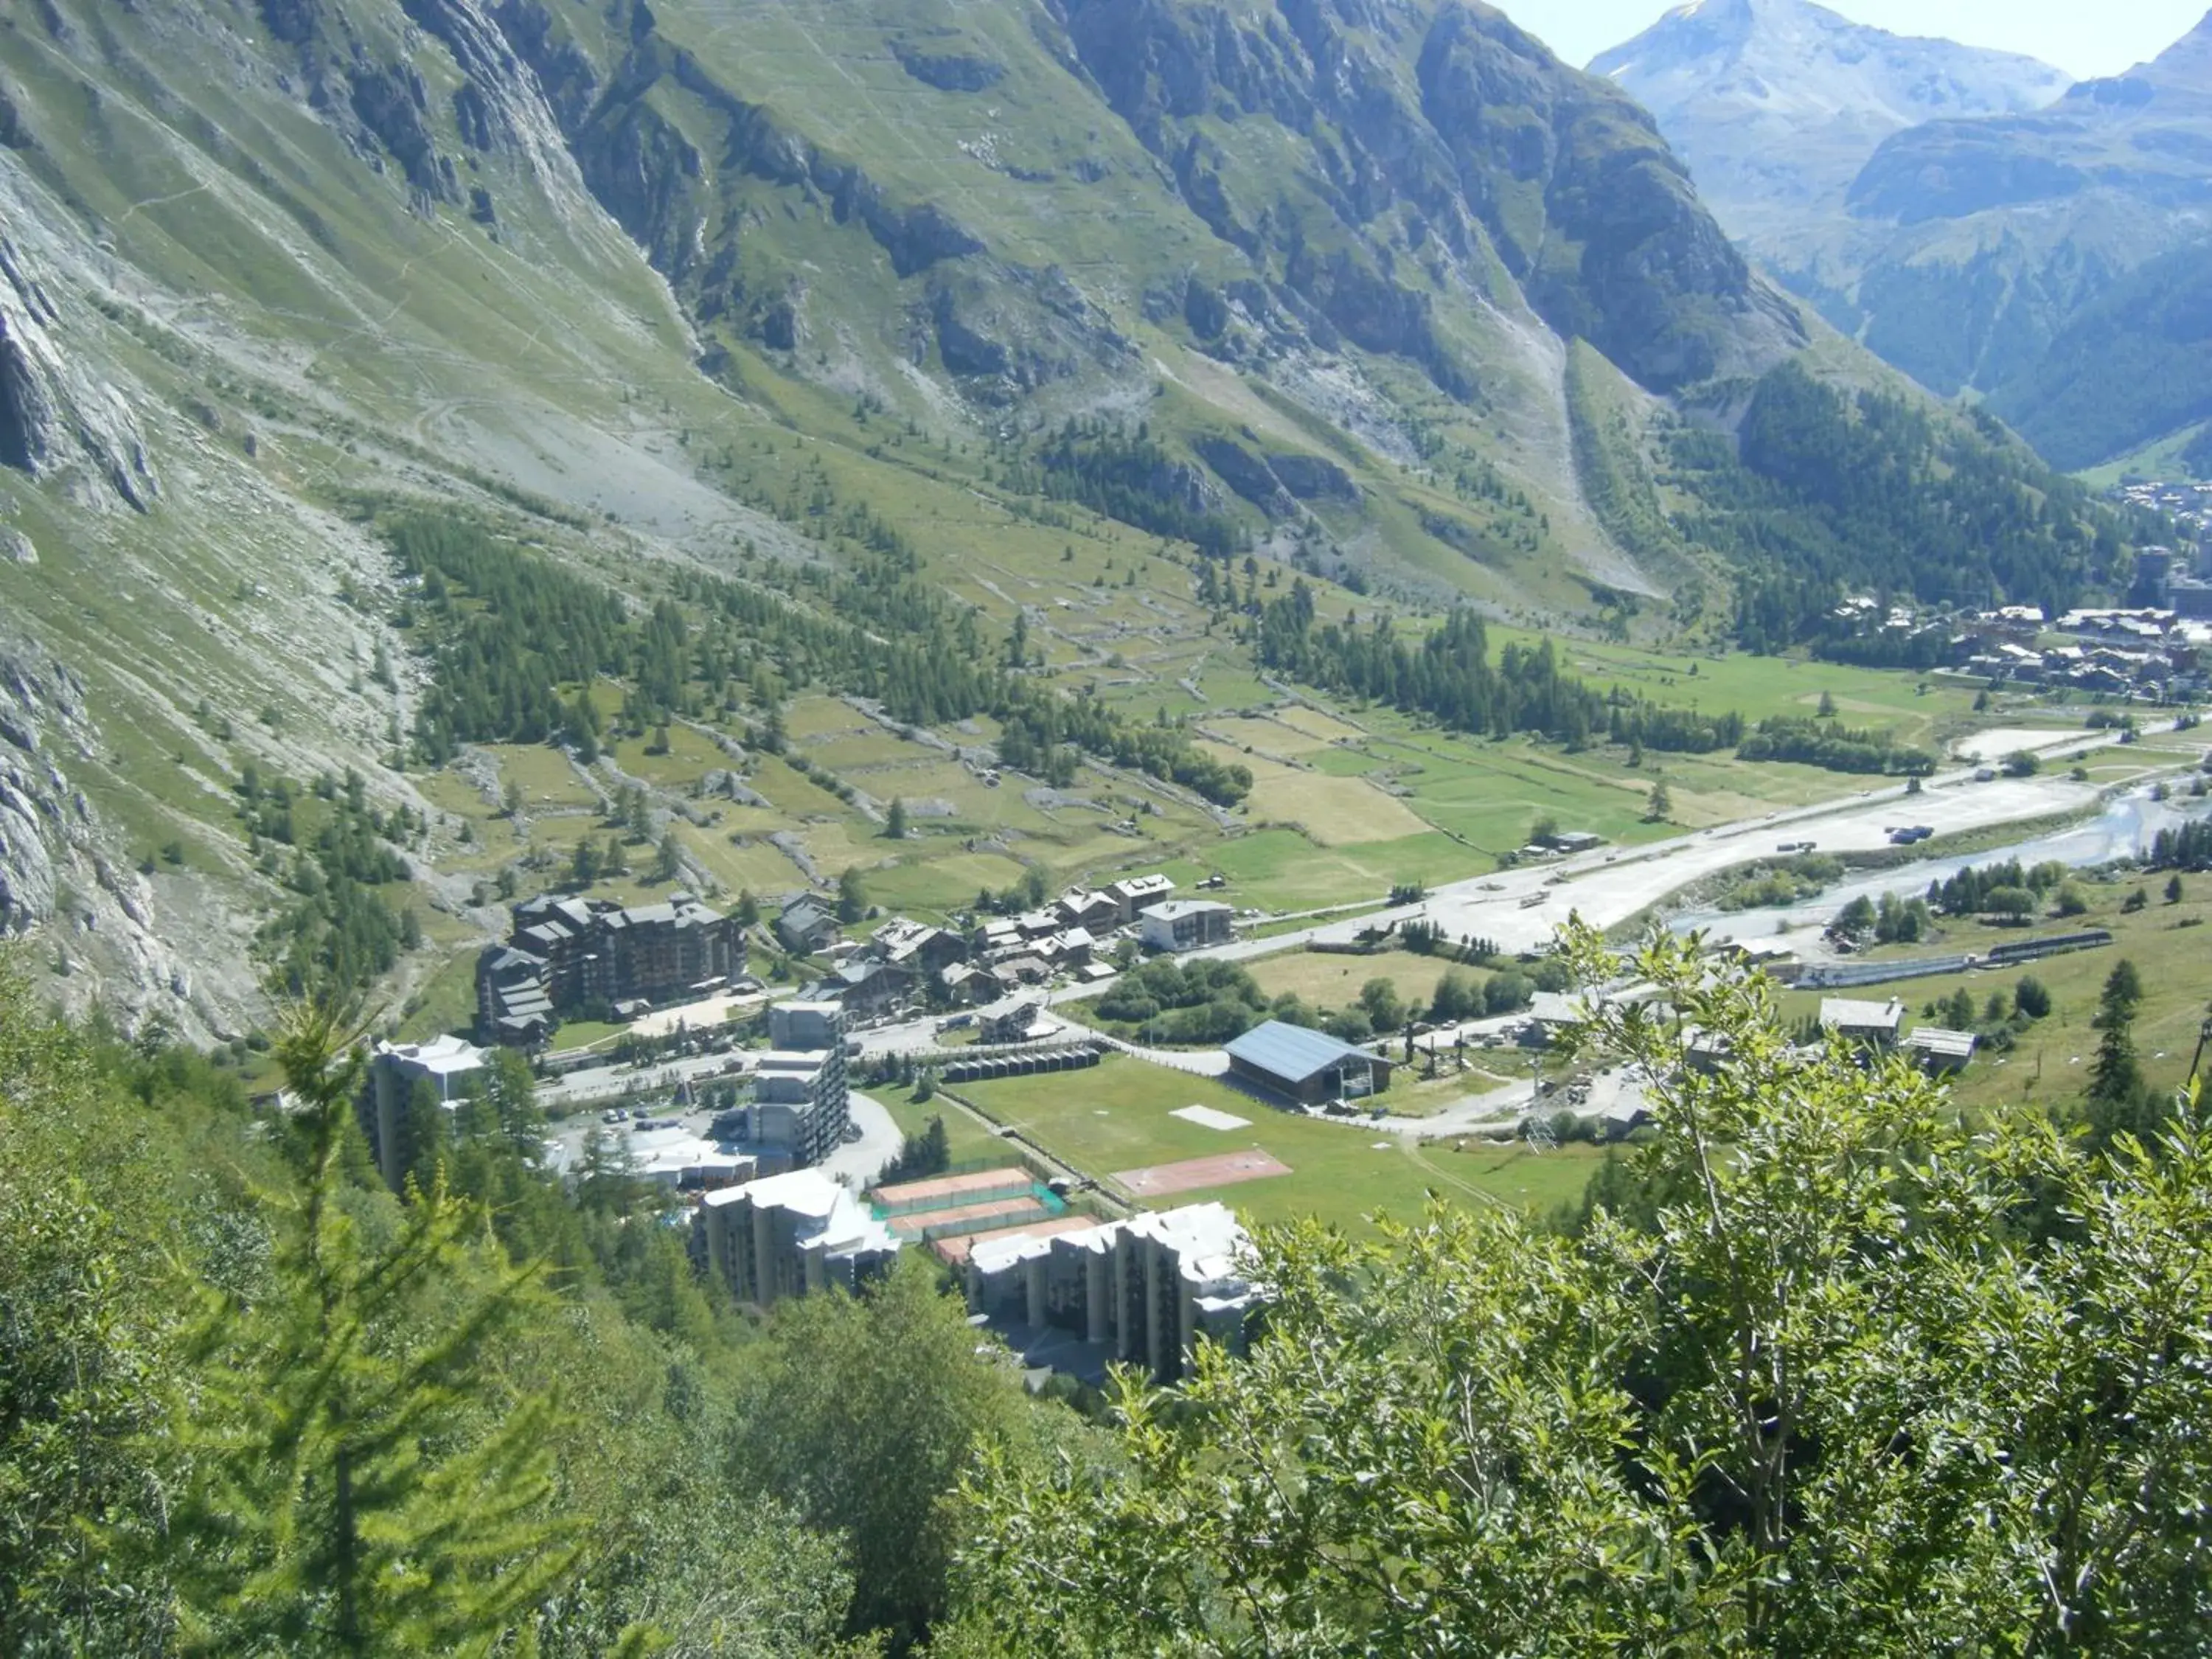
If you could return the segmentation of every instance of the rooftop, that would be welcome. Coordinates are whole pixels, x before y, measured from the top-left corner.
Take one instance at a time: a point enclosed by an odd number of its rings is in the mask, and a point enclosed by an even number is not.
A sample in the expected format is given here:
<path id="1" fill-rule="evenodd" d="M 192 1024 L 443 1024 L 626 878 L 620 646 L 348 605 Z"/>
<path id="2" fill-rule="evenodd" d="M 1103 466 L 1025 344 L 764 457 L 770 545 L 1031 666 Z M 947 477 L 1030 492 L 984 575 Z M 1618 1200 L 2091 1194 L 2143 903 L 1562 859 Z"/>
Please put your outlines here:
<path id="1" fill-rule="evenodd" d="M 380 1042 L 377 1046 L 376 1055 L 431 1075 L 456 1075 L 479 1069 L 484 1062 L 484 1052 L 465 1040 L 446 1033 L 421 1043 L 400 1045 Z"/>
<path id="2" fill-rule="evenodd" d="M 1171 878 L 1162 873 L 1156 873 L 1121 878 L 1109 884 L 1107 891 L 1133 897 L 1173 890 L 1175 884 Z"/>
<path id="3" fill-rule="evenodd" d="M 1140 914 L 1146 918 L 1170 921 L 1188 915 L 1210 913 L 1230 914 L 1232 907 L 1218 901 L 1199 900 L 1168 900 L 1145 908 Z"/>
<path id="4" fill-rule="evenodd" d="M 1540 991 L 1534 994 L 1530 1005 L 1530 1016 L 1539 1023 L 1547 1025 L 1569 1025 L 1583 1024 L 1586 1018 L 1583 999 L 1567 994 Z"/>
<path id="5" fill-rule="evenodd" d="M 1941 1056 L 1964 1060 L 1971 1058 L 1978 1044 L 1978 1037 L 1974 1033 L 1921 1024 L 1903 1039 L 1906 1047 Z"/>
<path id="6" fill-rule="evenodd" d="M 1371 1062 L 1375 1057 L 1366 1050 L 1322 1032 L 1271 1019 L 1227 1044 L 1230 1056 L 1282 1079 L 1302 1083 L 1352 1058 Z"/>
<path id="7" fill-rule="evenodd" d="M 1852 1029 L 1895 1029 L 1900 1024 L 1905 1011 L 1905 1003 L 1894 998 L 1885 1003 L 1844 998 L 1822 998 L 1818 1018 L 1821 1025 Z"/>
<path id="8" fill-rule="evenodd" d="M 706 1194 L 702 1204 L 714 1208 L 747 1200 L 758 1208 L 780 1210 L 815 1222 L 816 1226 L 802 1231 L 801 1248 L 896 1250 L 901 1241 L 852 1192 L 817 1168 L 805 1168 Z"/>
<path id="9" fill-rule="evenodd" d="M 1060 1247 L 1090 1251 L 1107 1250 L 1120 1237 L 1129 1235 L 1154 1238 L 1176 1252 L 1180 1276 L 1199 1285 L 1233 1287 L 1237 1299 L 1250 1297 L 1242 1266 L 1249 1238 L 1232 1210 L 1219 1202 L 1206 1202 L 1163 1212 L 1142 1212 L 1126 1219 L 1070 1229 L 1048 1223 L 1016 1230 L 1003 1230 L 975 1237 L 969 1244 L 968 1259 L 980 1272 L 989 1275 Z"/>

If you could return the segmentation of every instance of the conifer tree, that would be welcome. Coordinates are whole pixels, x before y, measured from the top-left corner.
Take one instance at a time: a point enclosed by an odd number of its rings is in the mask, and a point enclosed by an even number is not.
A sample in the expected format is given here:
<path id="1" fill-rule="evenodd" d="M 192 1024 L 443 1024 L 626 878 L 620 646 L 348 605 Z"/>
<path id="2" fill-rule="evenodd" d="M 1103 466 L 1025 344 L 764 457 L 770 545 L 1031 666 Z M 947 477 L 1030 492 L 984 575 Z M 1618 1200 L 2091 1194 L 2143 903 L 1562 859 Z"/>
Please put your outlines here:
<path id="1" fill-rule="evenodd" d="M 414 1198 L 395 1236 L 376 1239 L 358 1224 L 340 1173 L 362 1064 L 346 1020 L 325 1006 L 289 1015 L 276 1050 L 289 1086 L 301 1103 L 301 1189 L 264 1287 L 240 1294 L 210 1291 L 191 1348 L 198 1395 L 187 1420 L 193 1477 L 176 1510 L 184 1645 L 202 1651 L 490 1653 L 515 1638 L 578 1568 L 569 1524 L 553 1516 L 549 1435 L 556 1414 L 548 1395 L 492 1380 L 486 1365 L 501 1334 L 533 1301 L 533 1270 L 494 1267 L 477 1248 L 484 1218 L 448 1197 L 441 1177 Z"/>

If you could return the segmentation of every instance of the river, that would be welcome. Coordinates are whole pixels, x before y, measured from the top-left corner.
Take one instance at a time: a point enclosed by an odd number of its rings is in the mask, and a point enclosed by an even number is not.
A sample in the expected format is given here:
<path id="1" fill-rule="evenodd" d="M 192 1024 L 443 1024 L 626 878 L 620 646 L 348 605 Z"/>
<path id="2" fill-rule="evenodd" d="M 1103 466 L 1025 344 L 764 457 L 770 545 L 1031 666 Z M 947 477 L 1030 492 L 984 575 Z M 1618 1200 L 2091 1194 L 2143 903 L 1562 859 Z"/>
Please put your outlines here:
<path id="1" fill-rule="evenodd" d="M 1705 908 L 1669 917 L 1668 927 L 1677 933 L 1699 930 L 1717 939 L 1755 939 L 1824 929 L 1851 900 L 1863 896 L 1877 902 L 1886 893 L 1905 897 L 1923 895 L 1931 882 L 1947 879 L 1963 869 L 2017 859 L 2025 866 L 2053 860 L 2077 868 L 2094 866 L 2145 852 L 2157 830 L 2212 816 L 2212 799 L 2193 799 L 2179 793 L 2166 802 L 2157 801 L 2147 788 L 2115 799 L 2098 816 L 2050 834 L 1966 855 L 1927 859 L 1878 871 L 1855 872 L 1819 896 L 1798 904 L 1731 912 Z M 1910 799 L 1898 808 L 1910 817 Z"/>

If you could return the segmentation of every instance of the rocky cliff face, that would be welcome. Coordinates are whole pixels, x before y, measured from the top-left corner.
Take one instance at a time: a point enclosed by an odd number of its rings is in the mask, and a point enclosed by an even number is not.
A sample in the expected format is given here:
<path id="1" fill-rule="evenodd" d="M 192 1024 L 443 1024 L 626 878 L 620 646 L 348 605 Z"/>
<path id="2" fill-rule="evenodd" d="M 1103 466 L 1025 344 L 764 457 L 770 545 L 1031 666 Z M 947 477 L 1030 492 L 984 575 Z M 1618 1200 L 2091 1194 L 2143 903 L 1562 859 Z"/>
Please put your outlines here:
<path id="1" fill-rule="evenodd" d="M 1171 168 L 1183 200 L 1215 234 L 1263 268 L 1279 259 L 1283 286 L 1338 332 L 1365 349 L 1413 357 L 1444 388 L 1464 397 L 1473 379 L 1436 331 L 1431 284 L 1400 279 L 1399 255 L 1495 301 L 1511 290 L 1488 276 L 1492 260 L 1556 332 L 1589 338 L 1647 386 L 1664 390 L 1771 356 L 1797 343 L 1787 309 L 1771 303 L 1708 216 L 1647 118 L 1626 98 L 1562 65 L 1539 43 L 1489 7 L 1449 4 L 1433 12 L 1344 0 L 1252 12 L 1158 0 L 1070 0 L 1068 34 L 1084 66 L 1138 139 Z M 1225 119 L 1267 121 L 1308 144 L 1325 186 L 1317 203 L 1339 246 L 1322 253 L 1316 226 L 1283 212 L 1256 176 L 1247 179 Z"/>
<path id="2" fill-rule="evenodd" d="M 27 641 L 0 633 L 0 941 L 39 933 L 46 940 L 48 969 L 75 986 L 76 1002 L 100 1000 L 127 1025 L 155 1009 L 170 1028 L 192 1036 L 205 1036 L 227 1028 L 222 988 L 211 1000 L 200 996 L 172 940 L 160 936 L 151 885 L 122 860 L 85 793 L 72 782 L 67 769 L 92 757 L 98 737 L 83 681 L 49 653 Z"/>
<path id="3" fill-rule="evenodd" d="M 64 351 L 52 330 L 59 319 L 52 284 L 42 279 L 35 254 L 0 233 L 0 464 L 40 478 L 58 471 L 84 471 L 90 480 L 140 511 L 148 510 L 161 487 L 142 434 L 129 408 L 114 389 Z M 0 179 L 0 204 L 12 199 Z"/>

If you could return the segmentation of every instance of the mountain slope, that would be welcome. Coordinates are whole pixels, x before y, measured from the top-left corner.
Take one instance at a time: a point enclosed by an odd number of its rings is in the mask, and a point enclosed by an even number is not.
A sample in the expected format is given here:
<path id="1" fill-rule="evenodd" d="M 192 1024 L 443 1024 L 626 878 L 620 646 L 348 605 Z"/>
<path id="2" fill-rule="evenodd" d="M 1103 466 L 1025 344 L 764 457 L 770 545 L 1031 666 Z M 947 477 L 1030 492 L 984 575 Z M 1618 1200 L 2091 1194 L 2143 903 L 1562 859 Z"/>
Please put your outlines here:
<path id="1" fill-rule="evenodd" d="M 1799 0 L 1710 0 L 1680 9 L 1592 65 L 1647 102 L 1721 217 L 1755 259 L 1847 333 L 1942 395 L 1978 391 L 2059 465 L 2085 467 L 2168 439 L 2205 414 L 2190 392 L 2191 339 L 2169 328 L 2194 255 L 2185 254 L 2212 233 L 2212 18 L 2148 64 L 2077 87 L 2030 61 L 1865 30 Z"/>
<path id="2" fill-rule="evenodd" d="M 2093 189 L 2106 189 L 2153 206 L 2187 209 L 2212 202 L 2212 13 L 2197 28 L 2155 59 L 2115 77 L 2079 83 L 2045 110 L 2002 118 L 1932 120 L 1886 141 L 1850 185 L 1850 204 L 1856 216 L 1910 225 L 1932 219 L 1962 219 L 1984 210 L 2070 199 Z"/>
<path id="3" fill-rule="evenodd" d="M 2212 418 L 2212 263 L 2202 244 L 2167 252 L 2130 272 L 2070 316 L 2035 363 L 1999 388 L 1990 404 L 2058 465 L 2087 468 L 2164 442 Z M 2184 457 L 2202 476 L 2212 474 L 2212 456 L 2200 444 Z"/>
<path id="4" fill-rule="evenodd" d="M 1370 1 L 675 0 L 50 0 L 0 24 L 0 932 L 41 931 L 57 993 L 210 1033 L 238 1029 L 266 968 L 368 943 L 396 1003 L 456 988 L 446 964 L 501 926 L 498 885 L 585 868 L 592 813 L 627 798 L 690 876 L 772 891 L 831 879 L 882 823 L 882 804 L 763 755 L 793 690 L 858 697 L 960 769 L 1018 752 L 1050 789 L 981 811 L 961 874 L 1001 885 L 1139 855 L 1114 830 L 1051 818 L 1081 766 L 1113 823 L 1172 823 L 1198 847 L 1230 821 L 1223 763 L 1158 718 L 1189 707 L 1206 674 L 1254 684 L 1234 623 L 1291 566 L 1340 614 L 1475 604 L 1536 622 L 1650 596 L 1685 571 L 1727 579 L 1716 554 L 1651 530 L 1649 427 L 1685 408 L 1711 441 L 1809 337 L 1794 307 L 1746 265 L 1643 112 L 1481 6 Z M 560 571 L 562 615 L 629 614 L 604 683 L 561 684 L 501 617 L 464 622 Z M 568 832 L 553 849 L 500 817 L 501 763 L 471 749 L 568 732 L 573 756 L 507 755 Z M 673 742 L 698 744 L 750 829 L 708 836 L 713 813 L 653 773 Z M 452 522 L 470 574 L 395 552 L 427 509 Z M 1873 367 L 1832 341 L 1818 354 L 1847 381 Z M 607 720 L 629 732 L 619 759 L 588 742 Z M 775 789 L 734 781 L 729 744 Z"/>
<path id="5" fill-rule="evenodd" d="M 1883 226 L 1891 240 L 1856 283 L 1869 343 L 1941 388 L 1974 386 L 2059 465 L 2087 467 L 2166 439 L 2209 412 L 2193 389 L 2201 301 L 2189 299 L 2212 222 L 2212 15 L 2159 58 L 2117 77 L 2081 84 L 2045 111 L 2014 118 L 1932 123 L 1888 140 L 1851 186 L 1851 210 L 1866 226 Z M 1945 343 L 1987 341 L 1987 347 L 1960 354 Z"/>
<path id="6" fill-rule="evenodd" d="M 1649 109 L 1691 170 L 1704 199 L 1733 234 L 1753 243 L 1840 209 L 1853 181 L 1885 138 L 1937 119 L 2026 113 L 2051 103 L 2069 85 L 2064 74 L 2032 58 L 1865 27 L 1808 0 L 1699 0 L 1669 12 L 1644 33 L 1594 59 L 1589 70 L 1620 85 Z"/>

